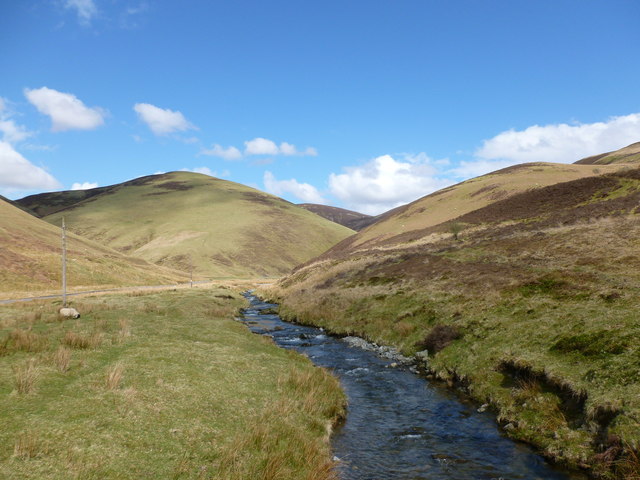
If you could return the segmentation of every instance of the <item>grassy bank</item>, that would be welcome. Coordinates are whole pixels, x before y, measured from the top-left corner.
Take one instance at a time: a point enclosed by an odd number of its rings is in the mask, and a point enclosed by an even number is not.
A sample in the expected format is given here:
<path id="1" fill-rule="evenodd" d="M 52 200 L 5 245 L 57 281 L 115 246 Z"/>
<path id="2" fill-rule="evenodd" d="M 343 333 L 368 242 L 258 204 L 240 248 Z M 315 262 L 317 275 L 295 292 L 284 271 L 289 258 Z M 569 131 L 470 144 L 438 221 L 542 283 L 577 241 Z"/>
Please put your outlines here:
<path id="1" fill-rule="evenodd" d="M 299 269 L 263 294 L 281 303 L 280 315 L 324 327 L 338 333 L 360 335 L 372 341 L 399 347 L 405 354 L 427 353 L 430 374 L 468 393 L 481 404 L 488 403 L 509 435 L 535 445 L 544 455 L 570 467 L 581 468 L 607 478 L 640 479 L 640 324 L 637 313 L 640 284 L 636 258 L 640 225 L 635 213 L 564 225 L 553 223 L 534 225 L 528 221 L 491 225 L 467 225 L 456 241 L 452 233 L 434 232 L 432 239 L 375 248 L 333 252 Z"/>
<path id="2" fill-rule="evenodd" d="M 0 416 L 3 427 L 0 432 L 0 478 L 114 478 L 333 479 L 328 442 L 329 425 L 343 413 L 344 398 L 335 379 L 297 354 L 277 348 L 268 339 L 251 334 L 232 317 L 245 300 L 230 290 L 217 288 L 84 298 L 73 305 L 83 314 L 79 320 L 58 320 L 53 303 L 16 304 L 0 308 Z"/>

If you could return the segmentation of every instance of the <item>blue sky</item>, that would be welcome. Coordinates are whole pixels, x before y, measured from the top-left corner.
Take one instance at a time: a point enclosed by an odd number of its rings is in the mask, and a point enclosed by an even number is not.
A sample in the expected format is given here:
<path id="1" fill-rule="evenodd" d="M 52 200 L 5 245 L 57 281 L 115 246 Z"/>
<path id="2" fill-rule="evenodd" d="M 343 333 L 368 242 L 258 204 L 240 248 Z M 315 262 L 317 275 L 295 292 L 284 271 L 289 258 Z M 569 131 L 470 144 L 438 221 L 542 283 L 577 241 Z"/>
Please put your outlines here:
<path id="1" fill-rule="evenodd" d="M 568 162 L 640 141 L 640 3 L 636 0 L 513 0 L 259 1 L 22 0 L 0 4 L 0 193 L 12 199 L 43 191 L 103 186 L 158 172 L 189 169 L 260 188 L 295 202 L 325 203 L 375 214 L 415 199 L 450 184 L 512 164 L 533 161 Z"/>

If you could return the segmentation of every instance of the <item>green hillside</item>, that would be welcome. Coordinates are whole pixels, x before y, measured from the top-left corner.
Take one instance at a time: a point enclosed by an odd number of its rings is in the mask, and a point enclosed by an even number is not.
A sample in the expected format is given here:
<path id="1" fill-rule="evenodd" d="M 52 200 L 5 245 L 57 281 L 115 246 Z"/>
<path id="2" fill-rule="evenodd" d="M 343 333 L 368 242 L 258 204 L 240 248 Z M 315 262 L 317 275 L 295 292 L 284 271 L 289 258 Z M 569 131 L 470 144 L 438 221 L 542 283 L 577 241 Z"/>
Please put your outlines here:
<path id="1" fill-rule="evenodd" d="M 183 172 L 173 172 L 165 174 L 144 177 L 117 185 L 83 192 L 60 192 L 21 199 L 18 203 L 36 212 L 48 213 L 43 219 L 58 225 L 63 215 L 70 230 L 82 236 L 104 244 L 121 252 L 158 264 L 190 272 L 192 266 L 196 275 L 211 277 L 279 276 L 289 271 L 292 267 L 319 254 L 355 232 L 349 229 L 326 220 L 279 198 L 239 184 L 195 173 Z"/>
<path id="2" fill-rule="evenodd" d="M 640 324 L 637 313 L 640 284 L 640 170 L 618 164 L 612 174 L 600 166 L 594 174 L 593 166 L 566 166 L 566 175 L 579 177 L 567 182 L 560 166 L 527 165 L 483 176 L 427 197 L 373 225 L 299 268 L 264 293 L 282 303 L 281 314 L 344 334 L 358 334 L 378 343 L 395 345 L 407 354 L 421 353 L 427 373 L 489 405 L 509 435 L 537 446 L 546 457 L 611 478 L 637 479 L 640 474 Z M 469 207 L 469 198 L 478 198 L 499 180 L 501 185 L 492 191 L 519 190 Z M 387 225 L 412 226 L 394 233 Z M 439 199 L 448 195 L 453 199 L 435 208 Z M 536 185 L 547 174 L 546 186 Z M 420 202 L 433 208 L 421 211 Z M 561 172 L 553 183 L 553 172 Z"/>
<path id="3" fill-rule="evenodd" d="M 5 201 L 0 200 L 0 295 L 4 298 L 33 295 L 46 292 L 59 291 L 61 283 L 61 231 L 59 227 L 54 226 L 27 213 Z M 68 281 L 70 290 L 89 289 L 93 287 L 109 287 L 135 285 L 150 285 L 172 283 L 178 281 L 185 281 L 186 277 L 182 273 L 158 267 L 138 258 L 129 257 L 94 242 L 70 233 L 68 237 Z"/>

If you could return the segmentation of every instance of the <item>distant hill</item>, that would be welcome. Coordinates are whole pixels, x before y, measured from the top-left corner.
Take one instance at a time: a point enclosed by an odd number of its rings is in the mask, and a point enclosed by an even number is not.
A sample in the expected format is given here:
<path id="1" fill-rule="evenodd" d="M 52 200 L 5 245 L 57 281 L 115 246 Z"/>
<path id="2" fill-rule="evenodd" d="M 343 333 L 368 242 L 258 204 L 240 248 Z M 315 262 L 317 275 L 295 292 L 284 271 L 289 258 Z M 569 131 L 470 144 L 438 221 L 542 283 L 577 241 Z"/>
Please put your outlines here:
<path id="1" fill-rule="evenodd" d="M 640 164 L 640 142 L 637 142 L 619 150 L 585 158 L 575 162 L 576 164 L 589 165 L 629 164 Z"/>
<path id="2" fill-rule="evenodd" d="M 378 217 L 368 215 L 345 209 L 325 205 L 304 203 L 297 205 L 333 222 L 343 225 L 353 230 L 358 231 L 375 222 Z"/>
<path id="3" fill-rule="evenodd" d="M 536 163 L 511 167 L 446 188 L 399 209 L 301 266 L 265 293 L 281 304 L 280 314 L 342 334 L 362 336 L 380 344 L 394 345 L 410 356 L 420 351 L 428 373 L 467 392 L 480 404 L 489 404 L 510 436 L 536 445 L 544 454 L 564 464 L 612 473 L 611 478 L 631 478 L 640 474 L 637 447 L 640 443 L 640 326 L 636 318 L 640 286 L 640 167 L 622 162 L 633 160 L 633 145 L 615 153 L 620 163 L 563 165 Z"/>
<path id="4" fill-rule="evenodd" d="M 23 211 L 5 200 L 0 199 L 0 296 L 4 297 L 27 296 L 47 291 L 59 290 L 61 286 L 61 229 L 35 217 Z M 151 285 L 171 283 L 187 280 L 187 276 L 178 272 L 152 265 L 141 259 L 129 257 L 70 232 L 67 239 L 68 249 L 68 279 L 69 291 L 81 288 L 139 285 Z"/>
<path id="5" fill-rule="evenodd" d="M 58 224 L 63 215 L 71 231 L 122 252 L 158 264 L 189 272 L 192 267 L 197 274 L 212 277 L 278 276 L 289 271 L 293 266 L 321 253 L 354 232 L 347 228 L 324 219 L 275 196 L 232 182 L 190 172 L 172 172 L 139 178 L 121 184 L 84 191 L 54 192 L 27 197 L 17 202 L 42 216 L 48 222 Z"/>

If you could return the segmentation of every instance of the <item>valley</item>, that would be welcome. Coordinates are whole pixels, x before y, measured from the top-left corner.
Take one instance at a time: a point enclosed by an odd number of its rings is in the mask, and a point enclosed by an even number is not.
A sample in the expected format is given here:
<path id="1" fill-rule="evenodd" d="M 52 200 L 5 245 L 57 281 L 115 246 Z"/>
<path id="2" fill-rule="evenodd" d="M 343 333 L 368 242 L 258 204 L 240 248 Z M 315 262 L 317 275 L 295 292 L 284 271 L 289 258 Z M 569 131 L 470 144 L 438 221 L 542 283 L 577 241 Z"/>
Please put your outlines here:
<path id="1" fill-rule="evenodd" d="M 33 195 L 13 202 L 0 199 L 0 270 L 3 299 L 54 293 L 60 284 L 60 222 L 68 224 L 71 291 L 179 284 L 183 287 L 73 298 L 83 316 L 80 320 L 63 320 L 56 317 L 58 299 L 0 306 L 0 392 L 10 427 L 3 435 L 0 465 L 7 472 L 62 472 L 65 457 L 79 474 L 119 479 L 131 461 L 140 462 L 140 472 L 196 478 L 198 468 L 214 478 L 255 478 L 271 470 L 277 478 L 337 478 L 327 434 L 345 413 L 345 400 L 335 379 L 298 354 L 276 350 L 270 340 L 252 336 L 232 319 L 247 305 L 239 293 L 255 287 L 261 297 L 279 303 L 281 318 L 392 347 L 413 361 L 428 381 L 454 389 L 473 401 L 474 408 L 490 411 L 505 435 L 528 444 L 560 466 L 603 478 L 636 479 L 640 468 L 640 353 L 637 299 L 640 294 L 640 170 L 638 164 L 640 144 L 581 160 L 574 164 L 528 163 L 505 168 L 446 188 L 375 217 L 315 204 L 297 205 L 248 187 L 197 173 L 173 172 L 143 177 L 107 187 Z M 112 434 L 119 438 L 113 452 L 143 437 L 164 460 L 145 456 L 145 448 L 105 459 L 85 451 L 89 431 L 97 425 L 103 430 L 96 451 L 103 452 Z M 70 410 L 87 401 L 104 405 L 95 418 L 85 411 L 75 428 Z M 33 391 L 21 392 L 18 376 L 33 376 Z M 113 388 L 104 386 L 103 375 L 125 375 Z M 60 435 L 78 435 L 70 447 L 58 447 Z M 299 444 L 314 461 L 295 463 Z M 62 395 L 71 403 L 44 407 L 55 395 Z M 154 423 L 171 432 L 171 437 L 153 436 Z M 166 405 L 174 401 L 180 418 L 170 416 Z M 56 365 L 60 356 L 72 358 L 62 370 Z M 50 423 L 43 423 L 48 407 L 56 412 Z M 184 415 L 194 407 L 200 413 L 191 420 Z M 192 387 L 198 396 L 191 400 L 184 396 Z M 194 365 L 185 358 L 197 351 Z"/>

